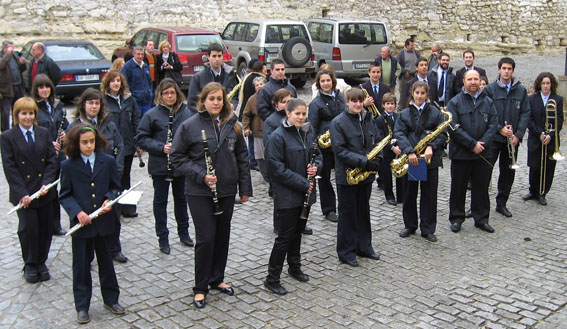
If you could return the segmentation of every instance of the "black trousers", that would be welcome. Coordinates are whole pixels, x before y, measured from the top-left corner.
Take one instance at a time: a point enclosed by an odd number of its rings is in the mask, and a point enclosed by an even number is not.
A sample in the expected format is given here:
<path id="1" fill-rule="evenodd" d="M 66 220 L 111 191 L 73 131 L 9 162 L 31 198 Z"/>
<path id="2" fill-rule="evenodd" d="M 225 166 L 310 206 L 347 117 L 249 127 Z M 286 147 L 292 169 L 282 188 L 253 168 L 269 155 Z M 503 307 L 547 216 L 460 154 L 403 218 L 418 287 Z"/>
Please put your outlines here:
<path id="1" fill-rule="evenodd" d="M 509 155 L 507 143 L 495 142 L 492 143 L 491 151 L 492 149 L 492 157 L 490 161 L 493 166 L 499 157 L 499 168 L 498 189 L 498 193 L 496 199 L 496 207 L 506 207 L 507 200 L 508 200 L 515 176 L 515 170 L 511 169 L 512 160 Z M 515 157 L 517 160 L 517 156 L 519 144 L 515 149 Z"/>
<path id="2" fill-rule="evenodd" d="M 22 252 L 22 256 L 25 266 L 37 268 L 37 266 L 45 264 L 47 259 L 52 239 L 55 216 L 60 208 L 56 198 L 54 200 L 39 208 L 21 208 L 17 212 L 19 220 L 18 227 L 18 235 Z"/>
<path id="3" fill-rule="evenodd" d="M 212 197 L 187 195 L 188 203 L 195 227 L 196 234 L 195 257 L 195 285 L 193 289 L 195 294 L 201 293 L 206 295 L 209 291 L 208 286 L 215 287 L 224 281 L 224 274 L 227 262 L 231 223 L 235 196 L 224 197 L 219 199 L 220 205 L 224 212 L 220 215 L 213 215 L 214 205 Z"/>
<path id="4" fill-rule="evenodd" d="M 286 256 L 290 271 L 296 271 L 300 270 L 300 250 L 302 233 L 305 228 L 307 220 L 303 220 L 299 218 L 303 207 L 295 207 L 297 208 L 281 209 L 277 210 L 278 221 L 279 225 L 278 234 L 275 240 L 269 261 L 267 282 L 272 283 L 279 283 L 284 261 Z"/>
<path id="5" fill-rule="evenodd" d="M 80 238 L 72 238 L 73 275 L 73 291 L 76 311 L 88 311 L 92 294 L 92 282 L 90 261 L 93 259 L 95 251 L 98 265 L 98 270 L 102 296 L 104 304 L 111 305 L 118 303 L 119 293 L 120 293 L 115 271 L 111 255 L 107 245 L 106 238 L 98 235 L 96 237 L 84 239 Z"/>
<path id="6" fill-rule="evenodd" d="M 541 147 L 537 150 L 533 151 L 533 157 L 538 160 L 533 162 L 537 162 L 537 166 L 529 166 L 529 190 L 533 195 L 538 196 L 540 195 L 540 187 L 541 165 Z M 543 196 L 545 196 L 549 191 L 552 185 L 554 176 L 555 169 L 557 161 L 548 159 L 553 153 L 553 149 L 548 147 L 548 153 L 547 158 L 545 165 L 545 183 Z"/>
<path id="7" fill-rule="evenodd" d="M 131 185 L 131 170 L 134 158 L 134 154 L 124 156 L 124 167 L 121 179 L 121 185 L 124 190 L 130 189 Z M 122 214 L 127 215 L 131 214 L 136 213 L 136 205 L 121 205 L 119 215 Z"/>
<path id="8" fill-rule="evenodd" d="M 393 187 L 393 176 L 391 170 L 391 162 L 394 158 L 385 158 L 381 161 L 380 170 L 380 176 L 382 180 L 383 188 L 386 200 L 394 198 Z M 395 178 L 396 186 L 396 195 L 395 199 L 399 202 L 403 200 L 403 178 Z"/>
<path id="9" fill-rule="evenodd" d="M 113 214 L 115 226 L 115 229 L 113 233 L 105 238 L 107 242 L 111 255 L 114 256 L 121 252 L 120 234 L 121 230 L 121 225 L 120 216 L 122 209 L 124 205 L 115 204 L 111 210 L 115 214 Z"/>
<path id="10" fill-rule="evenodd" d="M 489 223 L 490 203 L 488 188 L 490 183 L 492 168 L 485 160 L 481 159 L 475 160 L 451 160 L 451 183 L 450 200 L 449 221 L 452 223 L 463 223 L 465 219 L 465 201 L 468 181 L 471 180 L 471 209 L 473 218 L 476 224 L 482 224 Z"/>
<path id="11" fill-rule="evenodd" d="M 417 199 L 418 189 L 421 191 L 420 198 L 420 207 L 419 211 L 421 220 L 419 224 L 420 230 L 422 235 L 434 233 L 436 229 L 437 217 L 437 201 L 438 179 L 438 168 L 429 168 L 427 171 L 427 181 L 409 181 L 408 175 L 403 176 L 403 218 L 405 227 L 411 230 L 416 230 L 418 226 Z"/>
<path id="12" fill-rule="evenodd" d="M 323 165 L 322 170 L 318 171 L 321 178 L 318 181 L 321 206 L 322 213 L 326 215 L 331 212 L 336 212 L 336 196 L 331 181 L 331 170 L 334 169 L 335 165 L 334 155 L 332 151 L 328 151 L 322 150 L 323 161 Z"/>
<path id="13" fill-rule="evenodd" d="M 369 202 L 372 188 L 372 182 L 367 184 L 351 185 L 337 185 L 337 189 L 339 202 L 339 210 L 337 230 L 337 252 L 340 261 L 351 261 L 355 259 L 357 255 L 370 255 L 374 253 L 371 241 L 370 210 Z"/>

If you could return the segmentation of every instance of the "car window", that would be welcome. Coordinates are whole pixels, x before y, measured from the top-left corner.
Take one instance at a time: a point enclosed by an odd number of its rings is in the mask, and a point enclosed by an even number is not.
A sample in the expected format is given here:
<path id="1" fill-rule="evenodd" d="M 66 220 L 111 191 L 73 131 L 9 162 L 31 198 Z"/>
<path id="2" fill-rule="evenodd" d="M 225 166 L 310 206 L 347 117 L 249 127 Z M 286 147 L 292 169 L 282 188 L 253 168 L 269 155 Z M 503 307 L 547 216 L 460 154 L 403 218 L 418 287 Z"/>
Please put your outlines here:
<path id="1" fill-rule="evenodd" d="M 333 28 L 333 24 L 329 24 L 314 22 L 308 23 L 309 32 L 313 41 L 328 43 L 332 43 Z"/>
<path id="2" fill-rule="evenodd" d="M 298 24 L 293 24 L 289 25 L 268 25 L 266 28 L 266 34 L 265 43 L 281 43 L 286 41 L 293 37 L 302 37 L 308 39 L 307 31 L 304 25 Z"/>
<path id="3" fill-rule="evenodd" d="M 218 34 L 206 34 L 202 35 L 179 35 L 175 36 L 177 47 L 178 52 L 206 52 L 209 45 L 213 43 L 217 43 L 223 45 L 221 38 Z"/>
<path id="4" fill-rule="evenodd" d="M 148 33 L 147 33 L 144 41 L 146 40 L 150 40 L 154 42 L 154 48 L 156 48 L 158 47 L 158 43 L 157 42 L 159 39 L 159 32 L 155 31 L 148 31 Z M 142 45 L 143 47 L 143 44 Z"/>
<path id="5" fill-rule="evenodd" d="M 341 23 L 339 26 L 339 43 L 344 44 L 361 44 L 376 43 L 383 44 L 387 43 L 387 37 L 384 25 L 379 23 Z"/>
<path id="6" fill-rule="evenodd" d="M 30 59 L 34 56 L 31 55 L 31 48 L 33 44 L 33 42 L 28 42 L 22 49 L 21 54 L 24 58 L 29 59 Z"/>
<path id="7" fill-rule="evenodd" d="M 250 42 L 254 41 L 256 39 L 259 29 L 259 25 L 257 24 L 248 24 L 248 29 L 246 34 L 245 41 Z"/>
<path id="8" fill-rule="evenodd" d="M 238 23 L 235 30 L 233 38 L 233 40 L 238 41 L 243 41 L 244 39 L 244 35 L 246 31 L 246 25 L 248 24 L 242 23 Z"/>
<path id="9" fill-rule="evenodd" d="M 237 25 L 236 23 L 232 23 L 227 26 L 222 34 L 222 38 L 228 40 L 233 40 L 234 34 Z"/>
<path id="10" fill-rule="evenodd" d="M 160 43 L 164 41 L 167 41 L 167 33 L 159 33 L 159 38 L 157 43 L 155 44 L 155 48 L 158 49 Z"/>
<path id="11" fill-rule="evenodd" d="M 147 32 L 146 30 L 142 30 L 135 34 L 133 38 L 131 39 L 131 43 L 130 45 L 131 47 L 142 46 L 145 39 L 146 32 Z"/>
<path id="12" fill-rule="evenodd" d="M 105 58 L 100 52 L 94 45 L 90 44 L 73 44 L 71 45 L 50 45 L 46 46 L 46 54 L 50 57 L 55 61 L 65 61 L 88 60 L 100 60 Z"/>

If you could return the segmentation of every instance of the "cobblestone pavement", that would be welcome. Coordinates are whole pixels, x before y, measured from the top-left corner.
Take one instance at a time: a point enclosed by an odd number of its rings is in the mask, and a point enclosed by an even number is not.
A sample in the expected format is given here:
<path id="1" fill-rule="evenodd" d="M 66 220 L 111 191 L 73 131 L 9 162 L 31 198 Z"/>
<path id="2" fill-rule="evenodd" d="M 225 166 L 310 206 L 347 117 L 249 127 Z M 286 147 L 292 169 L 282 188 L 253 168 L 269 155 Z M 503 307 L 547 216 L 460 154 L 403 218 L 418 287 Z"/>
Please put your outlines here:
<path id="1" fill-rule="evenodd" d="M 497 232 L 489 234 L 474 228 L 472 220 L 467 220 L 458 234 L 450 232 L 448 221 L 449 176 L 450 164 L 446 158 L 439 180 L 437 243 L 429 243 L 418 234 L 405 239 L 398 238 L 398 232 L 402 229 L 401 206 L 388 206 L 381 190 L 374 187 L 371 199 L 373 243 L 382 260 L 376 261 L 361 259 L 358 269 L 340 264 L 335 251 L 336 225 L 324 220 L 318 204 L 314 205 L 308 225 L 314 229 L 313 236 L 304 236 L 302 245 L 303 269 L 312 279 L 307 283 L 296 282 L 283 270 L 282 283 L 290 293 L 282 297 L 269 293 L 262 285 L 273 240 L 271 210 L 274 205 L 258 172 L 253 172 L 254 196 L 248 203 L 235 206 L 226 281 L 235 287 L 236 296 L 227 296 L 211 291 L 205 309 L 197 310 L 192 305 L 192 288 L 194 276 L 194 251 L 178 242 L 171 201 L 168 209 L 171 255 L 159 252 L 152 213 L 153 189 L 145 167 L 140 169 L 134 161 L 133 182 L 142 180 L 144 195 L 138 208 L 139 218 L 123 220 L 121 241 L 124 253 L 130 260 L 125 264 L 115 264 L 121 290 L 120 303 L 127 308 L 127 315 L 115 316 L 103 308 L 95 261 L 92 274 L 94 286 L 90 312 L 92 322 L 84 328 L 263 328 L 313 327 L 322 328 L 567 328 L 567 239 L 565 214 L 567 161 L 558 164 L 554 184 L 545 207 L 532 201 L 524 202 L 520 197 L 527 192 L 526 143 L 521 146 L 517 175 L 508 205 L 514 216 L 506 219 L 492 210 L 490 222 Z M 53 279 L 37 284 L 27 284 L 22 277 L 22 263 L 17 234 L 17 216 L 11 215 L 0 220 L 0 328 L 77 328 L 72 292 L 71 243 L 70 238 L 54 237 L 48 263 Z M 0 213 L 5 214 L 9 210 L 7 185 L 1 174 Z M 491 193 L 492 208 L 494 204 L 497 175 L 495 171 Z M 63 214 L 62 223 L 67 226 L 67 216 Z M 195 237 L 192 224 L 189 231 Z"/>

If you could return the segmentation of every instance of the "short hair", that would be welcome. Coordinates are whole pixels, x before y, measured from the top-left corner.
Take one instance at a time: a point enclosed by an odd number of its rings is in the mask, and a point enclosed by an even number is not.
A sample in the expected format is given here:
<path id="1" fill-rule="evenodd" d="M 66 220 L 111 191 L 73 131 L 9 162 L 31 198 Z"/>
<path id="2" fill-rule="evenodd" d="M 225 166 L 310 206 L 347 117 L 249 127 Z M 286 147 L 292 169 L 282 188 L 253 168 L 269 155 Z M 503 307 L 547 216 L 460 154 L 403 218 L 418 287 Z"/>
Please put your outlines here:
<path id="1" fill-rule="evenodd" d="M 436 49 L 440 51 L 441 53 L 442 51 L 442 49 L 440 45 L 435 43 L 432 45 L 432 49 Z"/>
<path id="2" fill-rule="evenodd" d="M 285 67 L 285 62 L 281 59 L 277 58 L 273 60 L 272 60 L 270 65 L 270 69 L 272 70 L 276 67 L 274 66 L 278 64 L 283 64 Z"/>
<path id="3" fill-rule="evenodd" d="M 274 93 L 273 101 L 273 105 L 277 105 L 281 100 L 288 96 L 293 96 L 292 92 L 290 90 L 283 88 L 281 88 Z"/>
<path id="4" fill-rule="evenodd" d="M 144 47 L 147 46 L 150 41 L 153 43 L 154 41 L 151 39 L 145 39 L 143 43 Z"/>
<path id="5" fill-rule="evenodd" d="M 369 66 L 368 71 L 369 73 L 373 67 L 380 67 L 381 69 L 381 63 L 374 61 L 372 61 Z"/>
<path id="6" fill-rule="evenodd" d="M 254 72 L 262 72 L 263 68 L 266 64 L 263 61 L 257 60 L 252 64 L 251 69 Z"/>
<path id="7" fill-rule="evenodd" d="M 428 84 L 424 81 L 417 81 L 412 84 L 410 94 L 410 101 L 413 101 L 413 95 L 414 91 L 418 88 L 425 88 L 426 94 L 429 95 L 429 88 Z"/>
<path id="8" fill-rule="evenodd" d="M 382 98 L 382 104 L 384 104 L 388 102 L 396 104 L 397 102 L 396 96 L 392 93 L 388 92 L 389 93 L 385 93 Z"/>
<path id="9" fill-rule="evenodd" d="M 140 51 L 144 51 L 144 47 L 140 46 L 136 46 L 133 48 L 133 52 Z"/>
<path id="10" fill-rule="evenodd" d="M 331 79 L 332 83 L 332 90 L 335 90 L 337 85 L 337 81 L 336 78 L 332 72 L 328 70 L 319 70 L 316 75 L 315 81 L 317 89 L 321 90 L 320 79 L 322 75 L 329 75 Z"/>
<path id="11" fill-rule="evenodd" d="M 67 132 L 63 149 L 65 155 L 71 158 L 76 158 L 80 156 L 80 136 L 86 133 L 94 131 L 95 137 L 95 150 L 100 152 L 104 152 L 107 148 L 108 142 L 105 136 L 95 127 L 91 125 L 84 123 L 79 123 L 74 126 Z"/>
<path id="12" fill-rule="evenodd" d="M 267 79 L 266 78 L 262 76 L 258 76 L 253 79 L 253 85 L 255 86 L 257 83 L 262 82 L 265 84 L 267 83 Z"/>
<path id="13" fill-rule="evenodd" d="M 13 41 L 9 40 L 4 40 L 2 43 L 2 50 L 6 48 L 9 45 L 13 45 L 14 43 Z"/>
<path id="14" fill-rule="evenodd" d="M 419 57 L 416 62 L 416 67 L 420 65 L 419 64 L 420 62 L 424 62 L 428 64 L 429 66 L 429 63 L 427 59 L 423 57 Z"/>
<path id="15" fill-rule="evenodd" d="M 502 65 L 505 64 L 511 64 L 514 71 L 515 67 L 515 62 L 512 58 L 508 57 L 502 57 L 498 62 L 498 69 L 501 69 Z"/>
<path id="16" fill-rule="evenodd" d="M 48 102 L 52 105 L 54 103 L 55 97 L 55 86 L 48 76 L 45 74 L 38 74 L 34 79 L 32 84 L 32 88 L 31 92 L 32 96 L 36 101 L 40 101 L 41 99 L 39 95 L 38 90 L 39 87 L 46 86 L 50 88 L 50 94 L 48 98 Z"/>
<path id="17" fill-rule="evenodd" d="M 171 45 L 168 40 L 163 40 L 163 41 L 159 43 L 158 49 L 161 54 L 164 51 L 162 50 L 165 46 L 166 47 L 170 48 L 170 52 L 171 50 Z"/>
<path id="18" fill-rule="evenodd" d="M 85 105 L 86 101 L 90 100 L 94 100 L 98 99 L 100 102 L 100 108 L 99 112 L 97 116 L 97 123 L 99 124 L 103 122 L 107 115 L 104 98 L 102 94 L 99 90 L 92 88 L 87 88 L 80 96 L 77 105 L 77 107 L 74 118 L 78 119 L 82 117 L 87 118 L 86 114 Z"/>
<path id="19" fill-rule="evenodd" d="M 173 112 L 171 113 L 176 113 L 180 109 L 180 105 L 185 99 L 185 97 L 181 90 L 177 84 L 173 79 L 169 78 L 164 78 L 159 84 L 157 88 L 156 87 L 154 102 L 156 104 L 163 104 L 162 94 L 166 89 L 174 88 L 176 95 L 176 102 L 173 107 Z"/>
<path id="20" fill-rule="evenodd" d="M 207 55 L 211 56 L 212 51 L 219 51 L 222 53 L 224 53 L 224 50 L 223 46 L 218 43 L 214 42 L 215 43 L 211 43 L 207 48 Z"/>
<path id="21" fill-rule="evenodd" d="M 448 57 L 448 59 L 450 59 L 450 55 L 449 54 L 445 52 L 441 52 L 438 56 L 439 60 L 440 59 L 444 57 Z"/>
<path id="22" fill-rule="evenodd" d="M 471 70 L 466 70 L 463 75 L 463 80 L 466 79 L 467 75 L 472 72 L 476 72 L 479 76 L 479 80 L 480 78 L 480 72 L 478 72 L 478 71 L 474 69 L 469 69 Z"/>
<path id="23" fill-rule="evenodd" d="M 115 79 L 117 77 L 119 77 L 121 83 L 120 88 L 118 92 L 119 95 L 123 96 L 127 93 L 129 92 L 127 81 L 125 77 L 120 71 L 111 69 L 105 76 L 100 86 L 101 91 L 103 95 L 110 94 L 110 88 L 109 86 L 111 81 Z"/>
<path id="24" fill-rule="evenodd" d="M 30 110 L 34 112 L 34 119 L 33 126 L 37 125 L 38 107 L 36 103 L 32 98 L 28 97 L 22 97 L 15 102 L 12 113 L 14 126 L 18 125 L 19 121 L 18 114 L 23 111 L 30 111 Z"/>
<path id="25" fill-rule="evenodd" d="M 475 57 L 475 55 L 473 50 L 469 49 L 465 50 L 463 53 L 463 57 L 468 53 L 470 53 L 473 57 L 474 59 Z"/>
<path id="26" fill-rule="evenodd" d="M 347 102 L 352 100 L 353 101 L 355 100 L 360 101 L 364 101 L 365 97 L 365 96 L 362 90 L 358 88 L 352 88 L 348 90 L 347 90 L 345 95 L 345 99 Z"/>
<path id="27" fill-rule="evenodd" d="M 389 46 L 385 46 L 380 49 L 386 49 L 390 55 L 391 51 L 391 50 Z"/>
<path id="28" fill-rule="evenodd" d="M 409 44 L 414 42 L 415 41 L 411 38 L 407 38 L 409 39 L 406 39 L 405 44 L 405 46 L 409 46 Z"/>
<path id="29" fill-rule="evenodd" d="M 45 45 L 41 42 L 35 42 L 32 46 L 32 48 L 35 44 L 36 48 L 41 49 L 44 53 L 45 49 Z"/>
<path id="30" fill-rule="evenodd" d="M 558 86 L 558 84 L 557 80 L 554 75 L 550 72 L 541 72 L 536 78 L 534 82 L 534 94 L 540 93 L 541 89 L 541 84 L 544 78 L 549 78 L 551 82 L 551 94 L 555 94 Z M 563 111 L 563 109 L 559 109 L 557 110 Z"/>
<path id="31" fill-rule="evenodd" d="M 301 106 L 307 107 L 307 106 L 304 100 L 297 98 L 293 98 L 288 101 L 288 102 L 285 109 L 286 111 L 291 113 L 292 112 L 296 109 Z"/>

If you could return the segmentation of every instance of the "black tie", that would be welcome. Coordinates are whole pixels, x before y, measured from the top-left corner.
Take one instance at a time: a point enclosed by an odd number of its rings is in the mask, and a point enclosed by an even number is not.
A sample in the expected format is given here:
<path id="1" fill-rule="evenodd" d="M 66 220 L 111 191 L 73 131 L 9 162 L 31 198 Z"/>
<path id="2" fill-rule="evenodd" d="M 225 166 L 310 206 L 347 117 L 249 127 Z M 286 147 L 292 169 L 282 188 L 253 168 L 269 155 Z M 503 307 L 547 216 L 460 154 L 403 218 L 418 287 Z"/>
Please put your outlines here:
<path id="1" fill-rule="evenodd" d="M 438 98 L 441 98 L 444 94 L 445 78 L 445 71 L 442 71 L 442 74 L 441 79 L 439 83 L 438 94 Z"/>
<path id="2" fill-rule="evenodd" d="M 28 146 L 29 146 L 31 151 L 33 152 L 34 148 L 34 141 L 32 136 L 32 132 L 28 130 L 26 133 Z"/>
<path id="3" fill-rule="evenodd" d="M 88 158 L 86 164 L 88 168 L 90 173 L 92 174 L 92 168 L 90 162 L 90 161 Z"/>
<path id="4" fill-rule="evenodd" d="M 374 86 L 374 103 L 377 104 L 379 100 L 378 99 L 378 91 L 377 86 Z"/>

